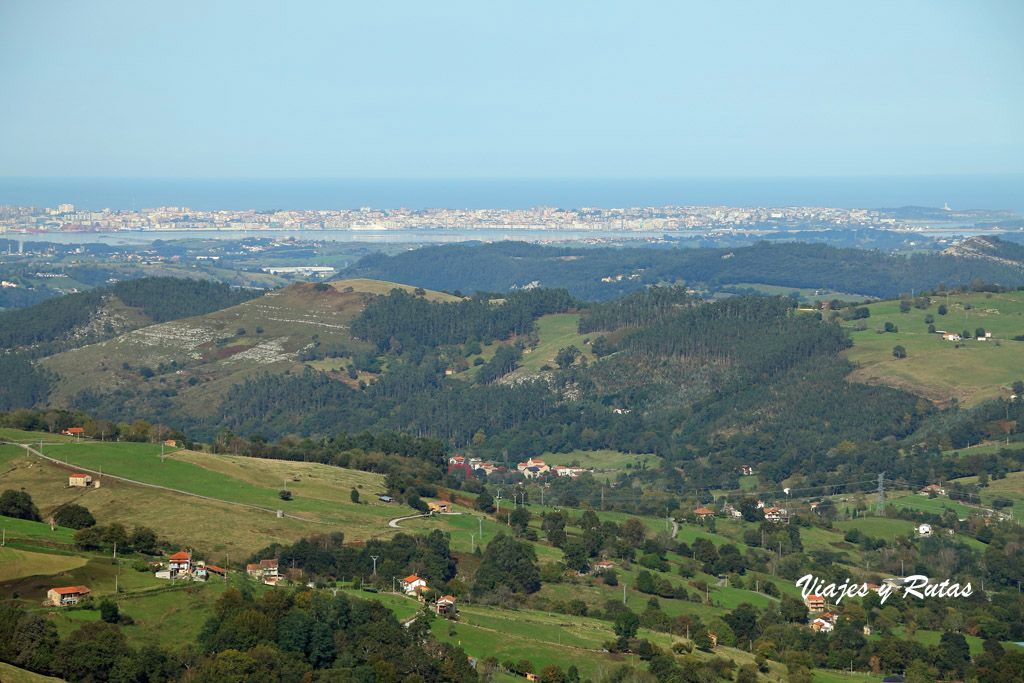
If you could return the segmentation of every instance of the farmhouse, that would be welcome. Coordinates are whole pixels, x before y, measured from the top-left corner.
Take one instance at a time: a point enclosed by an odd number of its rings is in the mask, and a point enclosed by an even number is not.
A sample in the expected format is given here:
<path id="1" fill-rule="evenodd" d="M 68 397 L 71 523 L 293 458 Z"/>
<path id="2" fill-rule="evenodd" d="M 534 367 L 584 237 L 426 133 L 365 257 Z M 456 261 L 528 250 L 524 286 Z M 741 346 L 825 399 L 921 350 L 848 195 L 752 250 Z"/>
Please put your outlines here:
<path id="1" fill-rule="evenodd" d="M 701 507 L 694 510 L 693 514 L 699 518 L 704 519 L 708 517 L 714 517 L 714 511 L 709 509 L 705 507 Z"/>
<path id="2" fill-rule="evenodd" d="M 423 579 L 414 574 L 412 574 L 402 579 L 402 587 L 404 592 L 409 595 L 416 595 L 419 591 L 427 590 L 427 582 Z"/>
<path id="3" fill-rule="evenodd" d="M 443 501 L 439 501 L 437 502 L 428 502 L 428 510 L 430 514 L 450 513 L 450 503 Z"/>
<path id="4" fill-rule="evenodd" d="M 438 599 L 435 605 L 435 609 L 438 614 L 455 614 L 457 611 L 457 601 L 455 597 L 449 595 L 445 595 Z"/>
<path id="5" fill-rule="evenodd" d="M 946 495 L 945 489 L 940 486 L 935 484 L 931 484 L 924 487 L 920 490 L 920 495 L 928 495 L 932 493 L 939 495 Z"/>
<path id="6" fill-rule="evenodd" d="M 524 473 L 527 476 L 525 471 L 531 468 L 536 468 L 536 474 L 543 474 L 549 472 L 550 468 L 544 461 L 531 458 L 525 462 L 517 463 L 517 470 Z"/>
<path id="7" fill-rule="evenodd" d="M 811 628 L 816 632 L 828 633 L 833 631 L 834 627 L 831 621 L 821 618 L 816 618 L 811 623 Z"/>
<path id="8" fill-rule="evenodd" d="M 574 478 L 587 471 L 586 469 L 580 467 L 564 466 L 556 465 L 550 470 L 558 476 L 567 476 Z"/>
<path id="9" fill-rule="evenodd" d="M 49 604 L 55 606 L 64 606 L 77 604 L 78 600 L 91 592 L 86 586 L 71 586 L 67 587 L 52 588 L 47 592 L 47 596 Z"/>
<path id="10" fill-rule="evenodd" d="M 764 518 L 769 521 L 777 523 L 787 518 L 787 510 L 779 507 L 765 507 L 763 510 Z"/>
<path id="11" fill-rule="evenodd" d="M 191 575 L 193 567 L 191 554 L 185 551 L 181 551 L 170 556 L 168 565 L 170 578 L 182 578 L 182 575 L 187 576 Z"/>
<path id="12" fill-rule="evenodd" d="M 750 465 L 741 465 L 740 468 L 742 474 L 746 476 L 752 475 L 756 472 L 754 467 Z"/>
<path id="13" fill-rule="evenodd" d="M 92 478 L 90 475 L 82 473 L 74 473 L 69 476 L 69 486 L 86 487 L 92 484 Z"/>
<path id="14" fill-rule="evenodd" d="M 932 535 L 933 531 L 931 525 L 926 523 L 922 523 L 916 527 L 915 532 L 918 537 L 928 537 Z"/>
<path id="15" fill-rule="evenodd" d="M 71 427 L 60 432 L 64 435 L 80 437 L 84 435 L 84 429 L 80 427 Z"/>
<path id="16" fill-rule="evenodd" d="M 601 573 L 610 569 L 614 569 L 616 563 L 606 560 L 601 560 L 595 564 L 593 569 L 593 573 Z"/>
<path id="17" fill-rule="evenodd" d="M 810 612 L 819 612 L 824 611 L 826 605 L 825 598 L 820 595 L 812 595 L 807 596 L 804 600 L 804 604 Z"/>

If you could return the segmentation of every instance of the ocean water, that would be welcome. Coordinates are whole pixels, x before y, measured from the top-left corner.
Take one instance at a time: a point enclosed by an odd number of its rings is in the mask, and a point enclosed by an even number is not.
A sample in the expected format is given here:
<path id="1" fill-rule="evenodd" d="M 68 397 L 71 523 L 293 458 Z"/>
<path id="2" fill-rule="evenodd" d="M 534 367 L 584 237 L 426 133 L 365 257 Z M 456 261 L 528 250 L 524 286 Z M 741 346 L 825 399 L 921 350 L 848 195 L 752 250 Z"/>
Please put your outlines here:
<path id="1" fill-rule="evenodd" d="M 1024 174 L 976 175 L 775 178 L 590 179 L 393 179 L 339 180 L 317 179 L 160 179 L 0 178 L 0 205 L 54 207 L 61 203 L 71 203 L 81 209 L 137 209 L 161 206 L 180 206 L 203 210 L 221 209 L 236 210 L 390 208 L 498 208 L 511 209 L 550 205 L 563 208 L 710 205 L 745 206 L 819 206 L 853 208 L 886 208 L 906 206 L 942 207 L 945 202 L 953 209 L 1009 209 L 1024 216 Z"/>

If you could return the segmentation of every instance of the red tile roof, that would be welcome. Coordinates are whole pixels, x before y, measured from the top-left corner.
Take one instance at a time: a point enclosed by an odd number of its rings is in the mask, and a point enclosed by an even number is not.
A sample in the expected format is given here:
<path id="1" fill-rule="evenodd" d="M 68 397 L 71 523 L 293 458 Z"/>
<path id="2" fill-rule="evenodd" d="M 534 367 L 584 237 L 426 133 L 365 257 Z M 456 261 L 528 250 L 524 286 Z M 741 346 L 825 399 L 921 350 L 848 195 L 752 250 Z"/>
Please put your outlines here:
<path id="1" fill-rule="evenodd" d="M 69 587 L 65 587 L 53 588 L 52 590 L 60 595 L 73 594 L 86 594 L 92 592 L 86 586 L 71 586 Z"/>
<path id="2" fill-rule="evenodd" d="M 191 554 L 185 551 L 181 551 L 172 555 L 168 558 L 173 561 L 182 560 L 191 560 Z"/>
<path id="3" fill-rule="evenodd" d="M 702 507 L 694 510 L 694 514 L 701 515 L 714 514 L 714 511 L 706 508 Z"/>
<path id="4" fill-rule="evenodd" d="M 412 583 L 416 581 L 422 580 L 421 578 L 414 574 L 409 576 L 404 579 L 403 580 L 404 583 Z"/>
<path id="5" fill-rule="evenodd" d="M 70 478 L 85 478 L 90 476 L 84 473 L 75 473 L 70 475 L 69 474 Z"/>

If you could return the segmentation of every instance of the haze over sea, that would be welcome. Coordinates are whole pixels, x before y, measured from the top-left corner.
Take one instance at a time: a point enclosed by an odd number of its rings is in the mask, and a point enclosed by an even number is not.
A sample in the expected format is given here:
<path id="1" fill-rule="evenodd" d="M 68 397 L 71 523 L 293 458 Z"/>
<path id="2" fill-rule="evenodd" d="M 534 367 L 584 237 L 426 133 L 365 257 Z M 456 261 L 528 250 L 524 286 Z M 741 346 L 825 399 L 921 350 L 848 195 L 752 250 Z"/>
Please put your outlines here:
<path id="1" fill-rule="evenodd" d="M 905 206 L 941 207 L 945 202 L 953 209 L 1011 209 L 1024 216 L 1024 174 L 966 175 L 778 178 L 586 179 L 217 179 L 180 178 L 176 179 L 0 178 L 0 205 L 52 207 L 70 202 L 80 209 L 138 209 L 175 205 L 200 210 L 348 209 L 361 207 L 420 209 L 424 208 L 513 209 L 544 205 L 566 208 L 593 207 L 633 207 L 679 205 L 776 206 L 815 206 L 849 208 L 889 208 Z"/>

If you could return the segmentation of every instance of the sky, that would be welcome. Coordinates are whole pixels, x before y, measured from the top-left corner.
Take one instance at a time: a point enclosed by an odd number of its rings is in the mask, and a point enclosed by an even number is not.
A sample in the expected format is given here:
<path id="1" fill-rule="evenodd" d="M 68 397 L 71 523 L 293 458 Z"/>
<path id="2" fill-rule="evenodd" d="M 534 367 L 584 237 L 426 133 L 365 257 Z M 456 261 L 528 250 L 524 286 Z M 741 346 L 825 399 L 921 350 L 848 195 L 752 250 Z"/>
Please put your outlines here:
<path id="1" fill-rule="evenodd" d="M 491 2 L 299 1 L 191 2 L 5 0 L 0 6 L 0 177 L 298 178 L 620 178 L 753 177 L 1024 173 L 1024 3 L 1017 0 L 896 0 L 851 2 L 740 0 L 656 2 L 544 1 Z"/>

